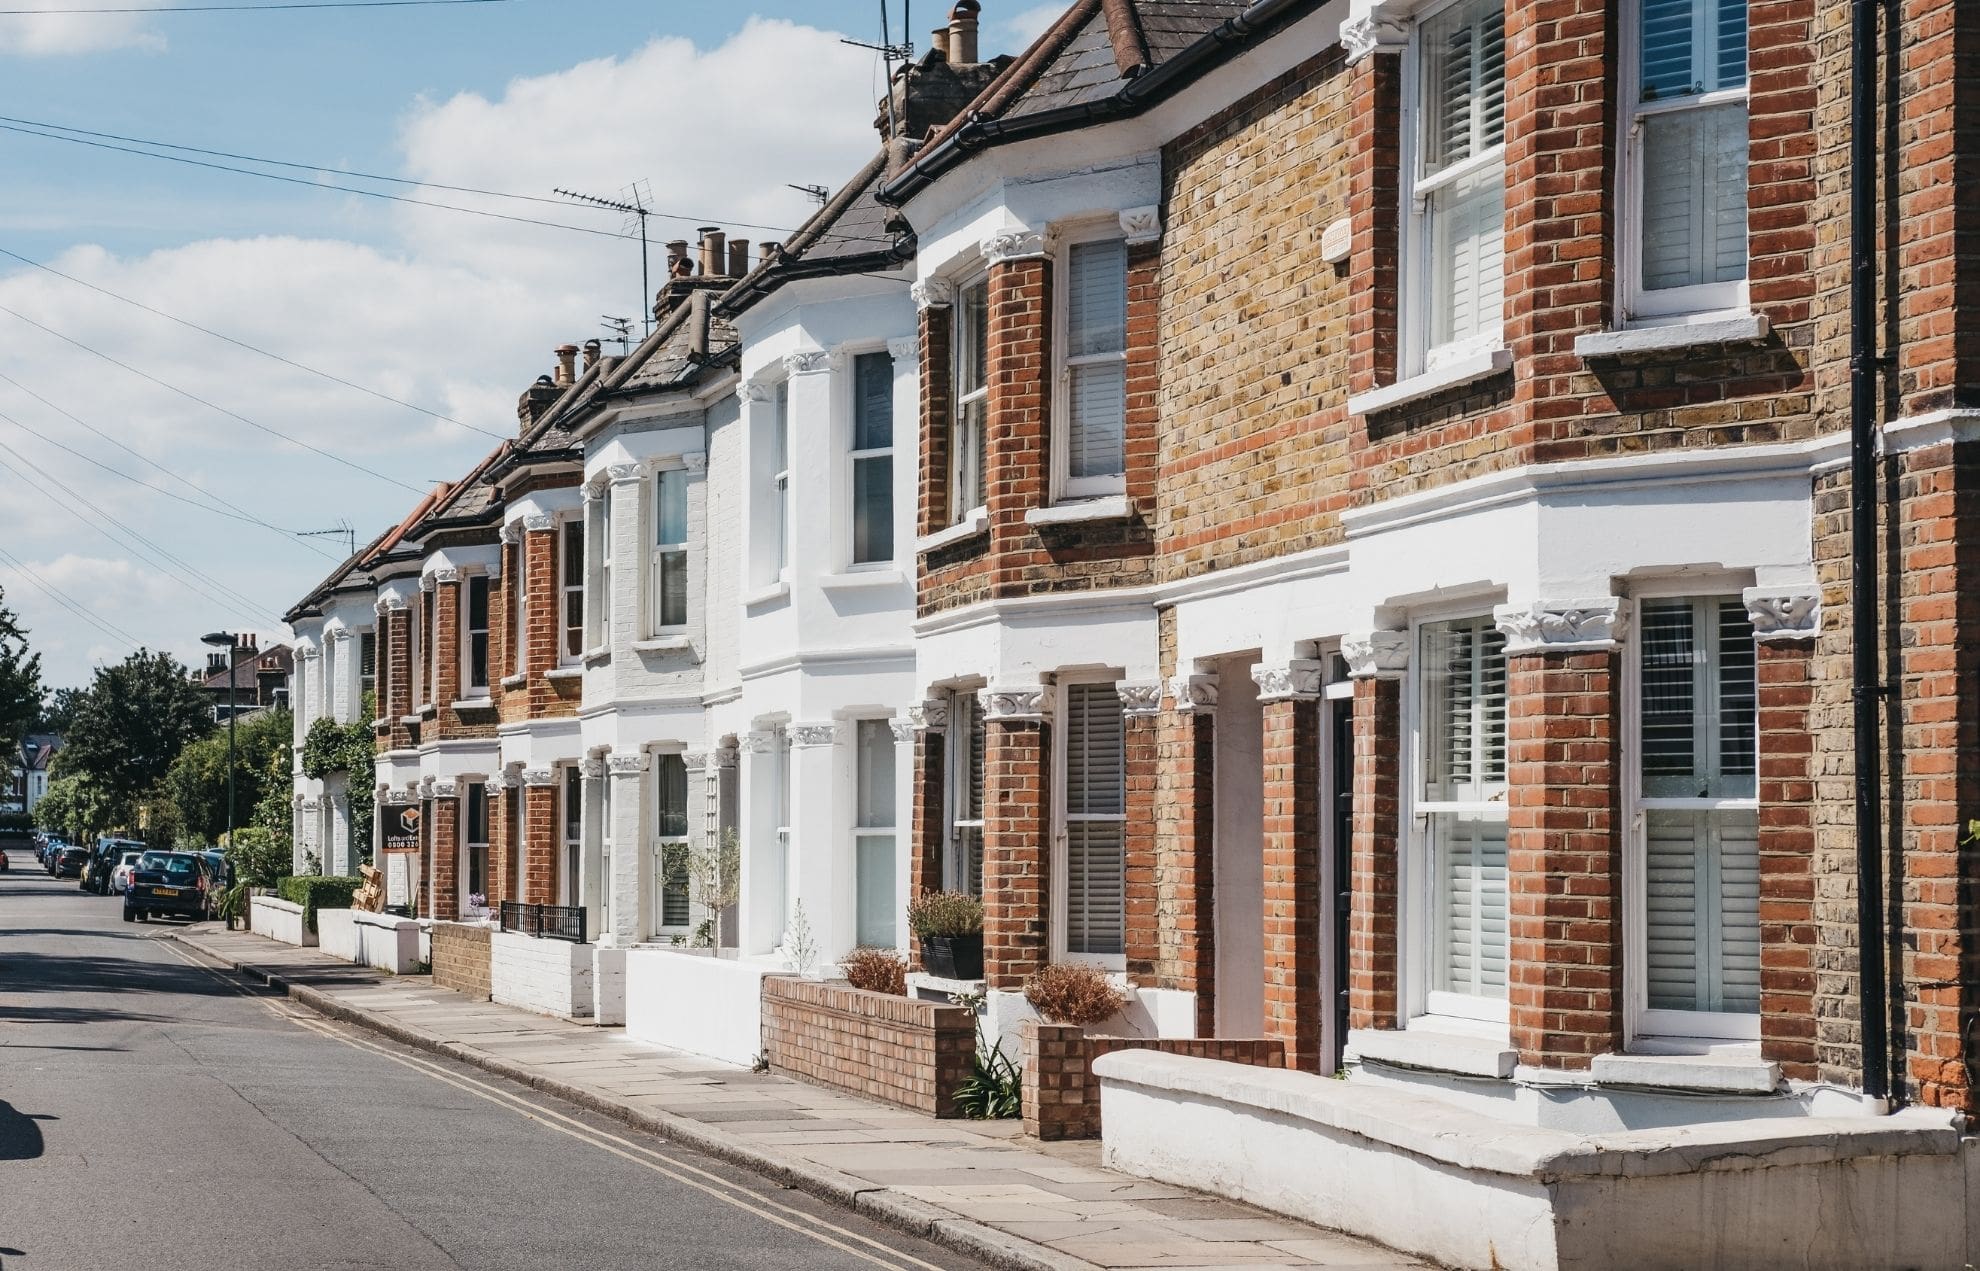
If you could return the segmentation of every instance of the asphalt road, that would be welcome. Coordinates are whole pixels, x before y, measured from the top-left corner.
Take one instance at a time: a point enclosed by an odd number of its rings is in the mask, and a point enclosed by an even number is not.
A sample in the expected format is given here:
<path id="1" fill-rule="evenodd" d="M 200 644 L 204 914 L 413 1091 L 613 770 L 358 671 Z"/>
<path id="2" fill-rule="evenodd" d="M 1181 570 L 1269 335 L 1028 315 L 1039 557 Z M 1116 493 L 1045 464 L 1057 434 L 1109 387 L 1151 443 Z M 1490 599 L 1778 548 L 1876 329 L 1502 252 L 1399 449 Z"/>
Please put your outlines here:
<path id="1" fill-rule="evenodd" d="M 980 1264 L 689 1151 L 465 1067 L 436 1060 L 329 1021 L 194 961 L 153 926 L 123 924 L 118 900 L 93 897 L 18 864 L 0 879 L 0 1271 L 320 1269 L 607 1271 L 618 1268 L 973 1268 Z"/>

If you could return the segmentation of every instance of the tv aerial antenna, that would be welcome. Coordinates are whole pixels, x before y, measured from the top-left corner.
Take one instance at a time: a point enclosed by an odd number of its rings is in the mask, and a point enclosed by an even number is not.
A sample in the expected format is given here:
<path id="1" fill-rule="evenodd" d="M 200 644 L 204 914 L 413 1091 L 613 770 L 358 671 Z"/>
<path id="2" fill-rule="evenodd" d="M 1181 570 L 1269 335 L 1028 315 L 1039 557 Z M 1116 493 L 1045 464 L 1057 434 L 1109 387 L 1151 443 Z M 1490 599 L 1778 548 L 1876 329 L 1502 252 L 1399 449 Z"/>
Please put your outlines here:
<path id="1" fill-rule="evenodd" d="M 653 298 L 649 270 L 649 240 L 647 224 L 650 214 L 650 192 L 643 182 L 636 182 L 625 190 L 625 198 L 614 199 L 582 193 L 559 187 L 553 192 L 575 202 L 621 212 L 636 220 L 641 247 L 643 297 L 640 310 L 645 316 L 646 332 L 651 333 Z"/>
<path id="2" fill-rule="evenodd" d="M 622 356 L 629 352 L 632 341 L 631 332 L 633 319 L 609 315 L 601 315 L 601 319 L 605 327 L 612 333 L 607 338 L 620 344 Z"/>
<path id="3" fill-rule="evenodd" d="M 879 52 L 885 63 L 886 100 L 889 119 L 889 136 L 898 137 L 900 132 L 900 122 L 896 113 L 893 91 L 893 63 L 897 59 L 907 66 L 912 61 L 913 45 L 910 39 L 898 44 L 892 42 L 889 18 L 889 0 L 880 0 L 881 40 L 878 44 L 841 37 L 840 43 Z M 911 0 L 904 0 L 903 30 L 904 36 L 911 30 Z"/>
<path id="4" fill-rule="evenodd" d="M 828 203 L 830 199 L 831 192 L 828 186 L 809 184 L 787 183 L 787 187 L 799 192 L 816 202 L 822 207 Z"/>
<path id="5" fill-rule="evenodd" d="M 340 519 L 338 525 L 332 528 L 306 531 L 296 531 L 295 536 L 302 538 L 331 537 L 344 537 L 347 544 L 347 558 L 355 555 L 355 527 L 346 519 Z"/>

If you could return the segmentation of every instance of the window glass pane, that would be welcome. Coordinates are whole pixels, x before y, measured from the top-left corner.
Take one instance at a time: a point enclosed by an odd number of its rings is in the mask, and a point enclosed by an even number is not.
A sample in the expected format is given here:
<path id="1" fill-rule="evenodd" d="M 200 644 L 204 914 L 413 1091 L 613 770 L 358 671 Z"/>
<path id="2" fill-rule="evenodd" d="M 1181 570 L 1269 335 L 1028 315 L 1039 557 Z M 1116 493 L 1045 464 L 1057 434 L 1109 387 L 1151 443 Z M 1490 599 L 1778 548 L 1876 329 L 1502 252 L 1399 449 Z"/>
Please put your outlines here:
<path id="1" fill-rule="evenodd" d="M 893 419 L 893 358 L 885 353 L 858 354 L 854 360 L 854 427 L 853 450 L 887 449 L 892 445 Z"/>
<path id="2" fill-rule="evenodd" d="M 1697 660 L 1692 604 L 1687 600 L 1647 600 L 1641 603 L 1639 620 L 1641 751 L 1645 778 L 1673 775 L 1688 777 L 1694 772 L 1696 707 L 1694 665 Z M 1656 783 L 1647 783 L 1647 791 L 1657 793 Z"/>
<path id="3" fill-rule="evenodd" d="M 687 833 L 687 775 L 683 757 L 678 754 L 664 754 L 656 757 L 656 832 L 661 837 L 685 837 Z"/>
<path id="4" fill-rule="evenodd" d="M 856 940 L 859 945 L 871 947 L 893 947 L 897 942 L 895 923 L 895 888 L 896 868 L 894 835 L 863 835 L 858 836 L 856 847 Z"/>
<path id="5" fill-rule="evenodd" d="M 788 468 L 789 382 L 784 381 L 777 384 L 775 391 L 775 408 L 770 442 L 771 462 L 772 470 L 780 473 Z"/>
<path id="6" fill-rule="evenodd" d="M 687 542 L 687 473 L 680 469 L 671 469 L 659 473 L 657 482 L 656 542 L 663 545 L 682 544 Z"/>
<path id="7" fill-rule="evenodd" d="M 582 788 L 581 769 L 575 765 L 563 768 L 563 836 L 568 841 L 574 842 L 579 839 L 581 830 Z"/>
<path id="8" fill-rule="evenodd" d="M 1458 181 L 1431 194 L 1431 268 L 1435 291 L 1430 341 L 1433 346 L 1450 344 L 1499 331 L 1503 312 L 1503 269 L 1504 173 L 1495 166 Z"/>
<path id="9" fill-rule="evenodd" d="M 1507 901 L 1507 831 L 1506 822 L 1453 813 L 1437 813 L 1430 817 L 1435 857 L 1440 947 L 1434 965 L 1434 988 L 1443 991 L 1490 998 L 1505 998 L 1508 944 Z"/>
<path id="10" fill-rule="evenodd" d="M 1640 722 L 1643 792 L 1650 797 L 1713 798 L 1753 797 L 1756 792 L 1756 712 L 1754 634 L 1743 603 L 1736 596 L 1710 599 L 1652 599 L 1639 605 Z"/>
<path id="11" fill-rule="evenodd" d="M 956 391 L 959 398 L 983 387 L 986 382 L 987 350 L 987 282 L 978 282 L 962 289 L 956 305 L 957 347 Z"/>
<path id="12" fill-rule="evenodd" d="M 576 521 L 566 522 L 563 531 L 563 587 L 581 587 L 584 574 L 583 536 Z"/>
<path id="13" fill-rule="evenodd" d="M 659 920 L 661 927 L 680 928 L 690 925 L 692 908 L 688 880 L 689 863 L 687 846 L 681 844 L 664 844 L 659 853 L 661 895 Z"/>
<path id="14" fill-rule="evenodd" d="M 853 559 L 856 564 L 892 560 L 894 553 L 893 534 L 892 461 L 889 455 L 855 459 L 853 467 Z"/>
<path id="15" fill-rule="evenodd" d="M 984 427 L 987 398 L 979 397 L 963 406 L 959 415 L 955 447 L 955 461 L 957 465 L 957 516 L 985 502 L 983 474 L 986 457 L 986 439 Z"/>
<path id="16" fill-rule="evenodd" d="M 1642 179 L 1641 271 L 1644 289 L 1653 290 L 1740 280 L 1747 275 L 1747 113 L 1743 103 L 1652 115 L 1642 120 Z"/>
<path id="17" fill-rule="evenodd" d="M 1646 812 L 1646 978 L 1648 1005 L 1654 1009 L 1751 1013 L 1759 1010 L 1759 864 L 1756 810 L 1693 812 L 1652 809 Z"/>
<path id="18" fill-rule="evenodd" d="M 1754 633 L 1745 604 L 1737 598 L 1724 598 L 1716 604 L 1717 634 L 1717 712 L 1719 724 L 1718 771 L 1723 778 L 1755 777 L 1757 769 L 1757 707 Z M 1755 793 L 1751 783 L 1726 782 L 1729 792 L 1743 795 Z"/>
<path id="19" fill-rule="evenodd" d="M 1067 304 L 1068 356 L 1075 357 L 1120 351 L 1125 348 L 1127 247 L 1124 239 L 1075 244 L 1070 250 Z"/>
<path id="20" fill-rule="evenodd" d="M 1124 434 L 1125 364 L 1119 360 L 1072 367 L 1069 386 L 1070 434 L 1068 438 L 1068 473 L 1074 478 L 1114 476 L 1124 472 Z"/>
<path id="21" fill-rule="evenodd" d="M 1640 70 L 1643 101 L 1660 101 L 1740 86 L 1746 82 L 1747 32 L 1747 8 L 1745 0 L 1642 0 Z"/>
<path id="22" fill-rule="evenodd" d="M 1422 730 L 1424 747 L 1425 797 L 1432 800 L 1475 800 L 1488 798 L 1506 782 L 1506 671 L 1503 636 L 1489 618 L 1480 618 L 1426 625 L 1422 630 L 1424 699 Z"/>
<path id="23" fill-rule="evenodd" d="M 1445 9 L 1422 25 L 1420 36 L 1423 106 L 1422 171 L 1429 176 L 1504 143 L 1505 59 L 1503 7 L 1499 0 L 1470 0 Z"/>
<path id="24" fill-rule="evenodd" d="M 664 628 L 686 625 L 688 604 L 687 554 L 684 550 L 661 553 L 659 564 L 659 601 L 658 624 Z"/>
<path id="25" fill-rule="evenodd" d="M 895 823 L 895 744 L 890 725 L 887 720 L 869 719 L 856 722 L 857 804 L 857 825 L 861 827 L 892 827 Z"/>

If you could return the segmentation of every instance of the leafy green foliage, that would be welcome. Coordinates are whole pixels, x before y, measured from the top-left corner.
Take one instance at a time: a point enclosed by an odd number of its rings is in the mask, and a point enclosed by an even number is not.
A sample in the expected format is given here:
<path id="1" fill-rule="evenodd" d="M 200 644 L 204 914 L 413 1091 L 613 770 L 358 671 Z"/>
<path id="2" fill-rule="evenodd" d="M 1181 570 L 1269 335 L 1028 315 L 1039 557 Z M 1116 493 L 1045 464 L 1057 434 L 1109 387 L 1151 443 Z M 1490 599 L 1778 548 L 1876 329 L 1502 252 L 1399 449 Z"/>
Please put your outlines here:
<path id="1" fill-rule="evenodd" d="M 359 721 L 343 726 L 328 718 L 320 718 L 312 724 L 304 739 L 301 758 L 303 774 L 317 780 L 340 775 L 349 777 L 347 791 L 349 842 L 357 859 L 370 860 L 375 797 L 371 775 L 376 747 L 370 722 L 376 710 L 374 695 L 366 693 L 359 709 Z"/>
<path id="2" fill-rule="evenodd" d="M 228 743 L 225 727 L 185 747 L 166 774 L 165 789 L 187 830 L 208 842 L 219 841 L 227 827 Z M 236 823 L 245 824 L 264 794 L 264 783 L 271 779 L 271 756 L 286 755 L 293 730 L 293 716 L 285 709 L 263 711 L 240 719 L 236 726 Z M 281 773 L 279 783 L 285 799 L 293 786 L 286 770 Z"/>
<path id="3" fill-rule="evenodd" d="M 39 717 L 33 731 L 66 735 L 72 727 L 77 713 L 86 694 L 86 689 L 74 687 L 63 687 L 48 692 L 41 706 Z"/>
<path id="4" fill-rule="evenodd" d="M 1001 1044 L 992 1047 L 986 1057 L 979 1037 L 979 1045 L 973 1060 L 972 1073 L 958 1085 L 955 1096 L 957 1108 L 965 1118 L 984 1120 L 1014 1118 L 1021 1114 L 1022 1090 L 1022 1075 L 1013 1062 L 1001 1051 Z"/>
<path id="5" fill-rule="evenodd" d="M 111 802 L 98 783 L 86 773 L 53 776 L 42 799 L 37 802 L 35 816 L 42 827 L 60 833 L 75 843 L 87 844 L 112 827 L 114 812 Z"/>
<path id="6" fill-rule="evenodd" d="M 0 591 L 0 751 L 12 756 L 18 754 L 22 741 L 40 718 L 43 692 L 40 674 L 39 654 L 29 651 L 27 634 L 15 615 L 4 603 L 4 593 Z"/>
<path id="7" fill-rule="evenodd" d="M 349 909 L 354 892 L 362 885 L 362 880 L 355 877 L 325 876 L 294 876 L 281 879 L 275 887 L 281 898 L 302 906 L 306 925 L 311 932 L 317 929 L 316 915 L 319 909 Z"/>
<path id="8" fill-rule="evenodd" d="M 284 745 L 269 757 L 262 774 L 261 794 L 253 809 L 252 824 L 281 855 L 284 863 L 282 872 L 287 874 L 292 852 L 293 818 L 294 814 L 291 747 Z"/>
<path id="9" fill-rule="evenodd" d="M 273 887 L 282 879 L 290 875 L 292 868 L 292 848 L 286 832 L 279 840 L 260 826 L 241 828 L 224 850 L 235 871 L 237 881 L 251 887 Z"/>
<path id="10" fill-rule="evenodd" d="M 126 822 L 133 820 L 139 805 L 162 780 L 186 745 L 212 732 L 214 723 L 206 696 L 183 664 L 168 654 L 139 649 L 117 665 L 98 667 L 54 764 L 62 774 L 87 774 L 110 802 L 113 818 Z"/>

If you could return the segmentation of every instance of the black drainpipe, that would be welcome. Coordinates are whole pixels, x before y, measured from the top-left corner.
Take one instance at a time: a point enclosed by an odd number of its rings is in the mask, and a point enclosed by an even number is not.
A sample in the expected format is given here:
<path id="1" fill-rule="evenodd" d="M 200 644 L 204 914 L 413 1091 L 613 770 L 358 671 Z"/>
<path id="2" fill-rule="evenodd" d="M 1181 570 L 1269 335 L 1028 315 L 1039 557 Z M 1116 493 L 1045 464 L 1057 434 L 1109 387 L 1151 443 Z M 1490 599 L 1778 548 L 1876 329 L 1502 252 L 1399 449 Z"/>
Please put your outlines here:
<path id="1" fill-rule="evenodd" d="M 1881 703 L 1876 506 L 1876 374 L 1875 327 L 1876 241 L 1875 136 L 1877 97 L 1874 64 L 1878 45 L 1876 0 L 1852 0 L 1851 121 L 1850 421 L 1852 678 L 1860 1016 L 1863 1089 L 1871 1099 L 1885 1099 L 1890 1093 L 1885 949 L 1880 746 Z"/>

